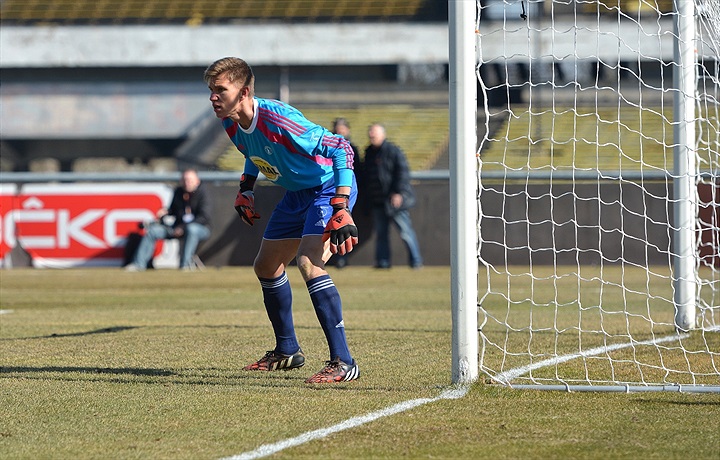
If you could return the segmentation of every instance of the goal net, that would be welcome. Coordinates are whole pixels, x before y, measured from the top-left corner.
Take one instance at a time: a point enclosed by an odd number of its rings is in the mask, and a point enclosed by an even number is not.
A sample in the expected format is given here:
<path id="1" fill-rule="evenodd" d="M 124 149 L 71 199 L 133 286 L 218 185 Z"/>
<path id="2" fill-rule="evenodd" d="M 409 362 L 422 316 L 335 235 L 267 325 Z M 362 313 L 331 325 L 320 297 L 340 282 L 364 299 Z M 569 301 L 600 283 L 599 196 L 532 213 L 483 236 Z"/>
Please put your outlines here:
<path id="1" fill-rule="evenodd" d="M 711 0 L 478 0 L 476 7 L 477 160 L 478 372 L 487 382 L 518 387 L 620 391 L 720 391 L 720 69 L 720 1 Z"/>

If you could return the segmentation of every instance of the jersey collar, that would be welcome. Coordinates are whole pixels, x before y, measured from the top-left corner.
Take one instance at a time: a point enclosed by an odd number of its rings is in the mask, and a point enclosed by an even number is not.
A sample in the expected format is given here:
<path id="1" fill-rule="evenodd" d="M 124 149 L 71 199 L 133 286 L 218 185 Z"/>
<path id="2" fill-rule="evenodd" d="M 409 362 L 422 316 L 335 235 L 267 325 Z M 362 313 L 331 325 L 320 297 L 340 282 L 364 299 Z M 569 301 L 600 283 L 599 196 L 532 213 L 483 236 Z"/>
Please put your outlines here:
<path id="1" fill-rule="evenodd" d="M 250 126 L 247 130 L 245 129 L 238 123 L 238 127 L 246 134 L 251 134 L 256 128 L 258 120 L 259 115 L 258 106 L 258 99 L 254 97 L 253 102 L 254 106 L 253 111 L 253 119 Z"/>

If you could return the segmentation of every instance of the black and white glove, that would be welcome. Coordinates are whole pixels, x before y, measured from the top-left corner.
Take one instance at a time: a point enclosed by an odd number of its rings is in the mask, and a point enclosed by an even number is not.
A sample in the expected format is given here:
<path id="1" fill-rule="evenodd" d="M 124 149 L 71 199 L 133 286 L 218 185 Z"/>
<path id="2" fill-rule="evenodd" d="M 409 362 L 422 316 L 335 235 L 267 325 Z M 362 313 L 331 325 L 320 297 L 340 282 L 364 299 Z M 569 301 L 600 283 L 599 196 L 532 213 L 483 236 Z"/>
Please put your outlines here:
<path id="1" fill-rule="evenodd" d="M 349 199 L 349 195 L 336 195 L 329 201 L 333 209 L 333 213 L 325 229 L 323 236 L 323 241 L 330 240 L 330 249 L 333 254 L 344 255 L 352 251 L 354 246 L 358 244 L 358 230 L 351 215 L 348 207 Z"/>

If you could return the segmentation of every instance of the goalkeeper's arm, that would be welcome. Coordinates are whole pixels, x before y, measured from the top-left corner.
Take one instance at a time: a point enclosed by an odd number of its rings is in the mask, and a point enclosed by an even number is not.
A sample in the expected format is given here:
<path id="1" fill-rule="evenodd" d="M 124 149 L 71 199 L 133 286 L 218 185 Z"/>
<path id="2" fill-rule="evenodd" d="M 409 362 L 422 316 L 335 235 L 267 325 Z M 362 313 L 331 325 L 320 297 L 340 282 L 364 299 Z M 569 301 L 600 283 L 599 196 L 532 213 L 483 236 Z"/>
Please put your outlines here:
<path id="1" fill-rule="evenodd" d="M 354 246 L 358 244 L 358 230 L 352 218 L 349 208 L 349 187 L 338 187 L 335 196 L 329 201 L 333 209 L 333 214 L 324 231 L 323 240 L 330 240 L 330 251 L 334 254 L 344 255 L 352 251 Z"/>

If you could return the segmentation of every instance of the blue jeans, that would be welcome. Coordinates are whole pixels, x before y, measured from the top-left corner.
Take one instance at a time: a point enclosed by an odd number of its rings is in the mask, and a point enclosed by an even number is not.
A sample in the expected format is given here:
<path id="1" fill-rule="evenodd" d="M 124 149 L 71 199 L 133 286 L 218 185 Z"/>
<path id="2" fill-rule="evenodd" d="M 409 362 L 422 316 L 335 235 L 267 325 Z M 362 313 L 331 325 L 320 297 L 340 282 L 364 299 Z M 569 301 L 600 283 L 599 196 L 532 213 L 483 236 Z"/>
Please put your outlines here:
<path id="1" fill-rule="evenodd" d="M 173 238 L 173 228 L 159 223 L 152 223 L 147 228 L 134 257 L 133 263 L 138 269 L 143 270 L 147 267 L 148 262 L 152 259 L 157 241 L 163 239 L 169 239 Z M 189 267 L 193 256 L 195 253 L 200 242 L 209 238 L 211 232 L 208 227 L 198 223 L 192 222 L 185 226 L 185 233 L 180 239 L 181 245 L 180 264 L 179 268 Z"/>
<path id="2" fill-rule="evenodd" d="M 403 210 L 395 212 L 391 217 L 387 215 L 384 207 L 373 207 L 373 212 L 374 228 L 376 235 L 376 251 L 375 255 L 376 267 L 387 268 L 391 267 L 391 254 L 389 236 L 390 221 L 392 221 L 398 229 L 408 252 L 408 264 L 412 267 L 418 267 L 422 266 L 423 262 L 416 235 L 411 222 L 410 214 L 408 210 Z"/>

